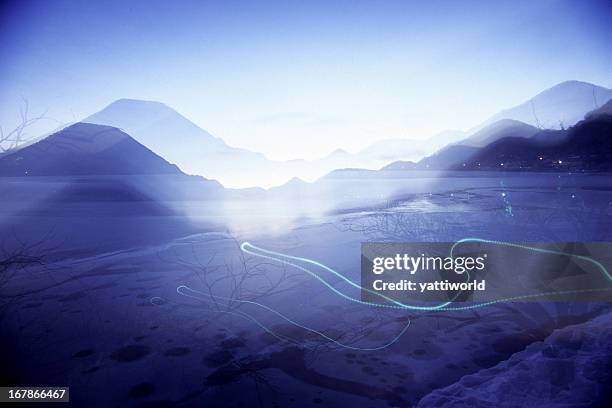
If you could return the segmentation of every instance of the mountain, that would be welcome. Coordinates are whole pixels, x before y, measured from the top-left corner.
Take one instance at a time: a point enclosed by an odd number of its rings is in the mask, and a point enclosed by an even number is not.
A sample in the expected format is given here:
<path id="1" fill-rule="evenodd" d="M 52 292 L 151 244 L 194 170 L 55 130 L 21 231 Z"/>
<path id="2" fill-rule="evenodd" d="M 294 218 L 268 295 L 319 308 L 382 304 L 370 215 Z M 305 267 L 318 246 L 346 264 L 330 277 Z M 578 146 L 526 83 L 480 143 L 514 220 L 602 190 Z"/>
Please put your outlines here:
<path id="1" fill-rule="evenodd" d="M 0 177 L 20 177 L 23 181 L 36 176 L 53 177 L 68 180 L 83 180 L 93 186 L 104 180 L 112 180 L 132 186 L 148 195 L 167 201 L 177 201 L 189 199 L 206 199 L 223 196 L 229 193 L 217 181 L 184 174 L 176 165 L 171 164 L 150 150 L 140 144 L 126 133 L 114 127 L 84 123 L 77 123 L 57 132 L 38 142 L 11 153 L 0 158 Z M 108 195 L 112 196 L 111 189 L 104 187 L 99 196 Z M 46 185 L 42 182 L 40 189 L 53 184 L 51 180 Z M 104 189 L 108 190 L 109 194 L 103 193 Z"/>
<path id="2" fill-rule="evenodd" d="M 386 139 L 376 142 L 355 154 L 348 167 L 365 167 L 375 169 L 385 166 L 396 161 L 412 161 L 420 159 L 452 143 L 460 142 L 466 136 L 465 132 L 457 130 L 444 130 L 425 140 L 416 140 L 395 138 L 391 139 Z"/>
<path id="3" fill-rule="evenodd" d="M 549 131 L 557 133 L 556 138 L 561 142 L 554 144 L 541 142 L 541 140 L 550 140 L 549 136 L 542 138 L 535 136 L 529 139 L 510 137 L 499 140 L 481 149 L 462 167 L 455 165 L 455 169 L 464 168 L 471 169 L 538 170 L 595 171 L 612 170 L 612 115 L 601 115 L 582 121 L 567 130 Z"/>
<path id="4" fill-rule="evenodd" d="M 117 128 L 87 123 L 77 123 L 51 135 L 44 139 L 0 158 L 0 195 L 4 201 L 0 218 L 0 235 L 18 232 L 20 239 L 33 240 L 48 236 L 51 245 L 61 241 L 61 253 L 54 254 L 59 258 L 155 244 L 220 227 L 218 220 L 211 217 L 205 220 L 192 217 L 185 203 L 197 201 L 206 203 L 206 212 L 216 209 L 217 201 L 227 196 L 228 192 L 218 182 L 184 174 L 177 166 L 166 161 Z"/>
<path id="5" fill-rule="evenodd" d="M 567 81 L 556 85 L 538 94 L 532 98 L 518 105 L 500 112 L 492 117 L 480 126 L 476 130 L 502 119 L 513 119 L 543 129 L 547 128 L 554 129 L 565 128 L 573 125 L 584 118 L 585 114 L 599 107 L 612 98 L 612 90 L 589 83 L 577 81 Z"/>
<path id="6" fill-rule="evenodd" d="M 395 161 L 385 166 L 380 169 L 382 171 L 397 171 L 414 170 L 418 170 L 423 169 L 419 166 L 418 162 L 408 161 Z"/>
<path id="7" fill-rule="evenodd" d="M 85 118 L 83 122 L 113 126 L 123 129 L 142 144 L 171 162 L 178 165 L 181 170 L 189 174 L 195 174 L 219 180 L 227 186 L 238 187 L 257 186 L 261 180 L 267 180 L 271 183 L 281 183 L 288 179 L 287 175 L 279 171 L 280 163 L 268 160 L 263 154 L 229 146 L 223 140 L 213 136 L 165 104 L 158 102 L 127 99 L 121 99 L 112 103 L 99 112 Z"/>
<path id="8" fill-rule="evenodd" d="M 129 99 L 121 99 L 112 103 L 100 111 L 84 119 L 83 122 L 112 126 L 122 129 L 128 133 L 137 140 L 154 151 L 166 149 L 169 143 L 175 143 L 177 148 L 182 143 L 204 143 L 209 147 L 221 151 L 230 148 L 220 139 L 216 138 L 171 108 L 160 102 Z"/>
<path id="9" fill-rule="evenodd" d="M 588 113 L 585 117 L 586 119 L 590 119 L 595 118 L 602 115 L 612 115 L 612 99 L 597 109 L 594 110 Z"/>
<path id="10" fill-rule="evenodd" d="M 84 119 L 83 122 L 111 126 L 123 129 L 139 142 L 167 160 L 179 166 L 182 171 L 218 180 L 226 186 L 240 188 L 244 187 L 281 185 L 295 176 L 312 181 L 334 169 L 355 166 L 377 168 L 394 160 L 418 158 L 427 152 L 418 147 L 421 143 L 403 139 L 391 139 L 378 142 L 354 154 L 339 149 L 320 159 L 308 161 L 304 160 L 279 161 L 269 160 L 262 154 L 244 149 L 232 147 L 199 127 L 188 119 L 163 103 L 130 99 L 121 99 L 112 103 L 100 111 Z"/>
<path id="11" fill-rule="evenodd" d="M 365 163 L 372 163 L 375 168 L 393 161 L 420 158 L 427 153 L 423 142 L 406 139 L 395 138 L 393 139 L 386 139 L 378 141 L 358 152 L 353 160 L 353 164 L 358 165 Z"/>
<path id="12" fill-rule="evenodd" d="M 128 135 L 116 128 L 85 123 L 77 123 L 49 136 L 40 141 L 0 158 L 0 176 L 47 176 L 112 175 L 157 174 L 182 174 L 178 167 L 169 163 L 145 147 L 141 145 Z"/>
<path id="13" fill-rule="evenodd" d="M 479 147 L 462 145 L 457 144 L 448 146 L 429 156 L 428 156 L 417 162 L 401 161 L 394 162 L 382 168 L 383 171 L 406 170 L 444 170 L 456 165 L 460 165 L 468 160 L 479 151 Z"/>
<path id="14" fill-rule="evenodd" d="M 566 81 L 544 91 L 521 104 L 500 112 L 467 133 L 454 131 L 443 132 L 431 138 L 428 145 L 438 148 L 444 145 L 450 148 L 453 144 L 475 147 L 483 147 L 507 137 L 522 138 L 535 138 L 538 143 L 553 145 L 562 142 L 566 135 L 564 132 L 555 132 L 554 129 L 570 127 L 583 119 L 586 114 L 599 107 L 602 113 L 612 108 L 604 103 L 612 98 L 612 90 L 589 83 L 577 81 Z M 463 162 L 477 150 L 458 147 L 448 150 L 442 150 L 418 162 L 399 160 L 382 167 L 387 170 L 441 168 Z M 553 129 L 549 132 L 542 129 Z"/>
<path id="15" fill-rule="evenodd" d="M 14 177 L 29 178 L 38 176 L 62 178 L 69 180 L 79 179 L 87 182 L 83 184 L 98 187 L 103 180 L 113 180 L 133 187 L 156 199 L 167 201 L 194 200 L 225 196 L 229 193 L 217 181 L 184 174 L 176 165 L 171 164 L 136 141 L 126 133 L 114 127 L 82 123 L 77 123 L 51 135 L 44 139 L 0 158 L 0 177 Z M 107 186 L 100 189 L 96 197 L 113 196 L 112 189 Z M 51 181 L 45 185 L 41 184 L 40 189 L 44 190 L 45 186 L 53 185 Z M 116 191 L 127 191 L 122 187 Z M 128 196 L 135 197 L 135 193 Z"/>
<path id="16" fill-rule="evenodd" d="M 340 148 L 335 150 L 328 155 L 323 158 L 326 159 L 341 159 L 343 160 L 347 158 L 351 155 L 350 153 Z"/>
<path id="17" fill-rule="evenodd" d="M 601 107 L 586 114 L 586 119 L 567 129 L 554 130 L 550 129 L 541 130 L 521 122 L 508 119 L 499 120 L 479 130 L 457 144 L 452 144 L 417 162 L 407 161 L 394 162 L 380 169 L 389 171 L 416 170 L 530 170 L 568 169 L 572 171 L 589 170 L 612 170 L 612 114 L 608 114 L 612 108 L 612 100 Z"/>
<path id="18" fill-rule="evenodd" d="M 472 134 L 467 138 L 458 143 L 465 145 L 481 147 L 505 137 L 513 137 L 528 138 L 539 132 L 539 129 L 535 127 L 519 121 L 511 119 L 502 119 L 488 125 Z"/>
<path id="19" fill-rule="evenodd" d="M 7 234 L 17 230 L 22 238 L 47 236 L 52 232 L 52 239 L 62 243 L 63 256 L 72 256 L 76 253 L 90 253 L 157 243 L 207 230 L 216 225 L 216 220 L 196 220 L 187 214 L 183 203 L 195 200 L 208 200 L 213 203 L 226 196 L 226 191 L 218 182 L 182 173 L 177 166 L 169 163 L 117 128 L 86 123 L 77 123 L 51 135 L 44 139 L 0 158 L 0 194 L 3 198 L 3 206 L 0 215 L 0 234 Z"/>

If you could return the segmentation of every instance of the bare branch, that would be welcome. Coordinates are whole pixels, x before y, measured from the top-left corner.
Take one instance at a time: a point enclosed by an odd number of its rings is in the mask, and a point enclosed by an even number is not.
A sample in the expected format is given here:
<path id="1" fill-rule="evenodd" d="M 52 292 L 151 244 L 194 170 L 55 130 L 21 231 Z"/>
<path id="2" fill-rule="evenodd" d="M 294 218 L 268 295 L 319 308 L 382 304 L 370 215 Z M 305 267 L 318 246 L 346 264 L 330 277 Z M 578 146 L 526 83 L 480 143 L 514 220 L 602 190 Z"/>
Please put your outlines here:
<path id="1" fill-rule="evenodd" d="M 0 126 L 0 154 L 17 148 L 31 139 L 31 138 L 27 136 L 26 129 L 46 117 L 46 111 L 36 116 L 30 116 L 30 111 L 29 102 L 24 98 L 19 111 L 19 123 L 16 127 L 9 131 L 5 132 L 4 128 Z"/>

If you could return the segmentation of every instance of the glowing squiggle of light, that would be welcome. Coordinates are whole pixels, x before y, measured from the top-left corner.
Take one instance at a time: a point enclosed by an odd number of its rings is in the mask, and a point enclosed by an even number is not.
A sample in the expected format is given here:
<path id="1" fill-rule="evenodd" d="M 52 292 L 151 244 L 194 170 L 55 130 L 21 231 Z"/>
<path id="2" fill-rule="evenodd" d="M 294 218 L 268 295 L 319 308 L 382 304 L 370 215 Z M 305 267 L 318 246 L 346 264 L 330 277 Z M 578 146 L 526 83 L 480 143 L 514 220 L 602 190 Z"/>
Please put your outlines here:
<path id="1" fill-rule="evenodd" d="M 369 306 L 398 309 L 428 311 L 452 311 L 473 309 L 499 303 L 541 297 L 605 291 L 612 290 L 612 288 L 599 288 L 575 290 L 545 292 L 507 297 L 465 306 L 448 306 L 460 295 L 461 290 L 449 301 L 433 306 L 419 306 L 405 304 L 377 292 L 361 286 L 340 273 L 327 266 L 316 261 L 305 258 L 297 257 L 257 247 L 245 241 L 240 247 L 243 252 L 262 258 L 276 261 L 294 267 L 307 273 L 320 281 L 333 292 L 350 301 Z M 282 258 L 305 262 L 321 268 L 329 272 L 355 287 L 380 297 L 392 303 L 391 305 L 364 301 L 352 297 L 338 290 L 315 273 L 301 266 Z M 559 251 L 543 249 L 524 245 L 477 238 L 464 238 L 454 243 L 450 250 L 451 257 L 457 245 L 467 242 L 478 242 L 509 246 L 533 251 L 577 258 L 591 263 L 598 267 L 607 279 L 612 281 L 612 276 L 602 264 L 594 259 L 586 256 L 576 255 Z M 467 282 L 470 278 L 469 272 L 465 272 Z"/>
<path id="2" fill-rule="evenodd" d="M 297 257 L 276 252 L 257 247 L 247 242 L 245 242 L 240 245 L 241 250 L 248 254 L 266 259 L 276 261 L 293 267 L 307 273 L 321 282 L 332 291 L 338 295 L 350 301 L 364 305 L 379 307 L 385 307 L 398 309 L 421 310 L 434 310 L 441 309 L 453 302 L 459 294 L 456 295 L 452 300 L 433 306 L 421 306 L 405 304 L 373 290 L 361 286 L 335 270 L 321 263 L 307 258 Z M 387 301 L 393 303 L 393 305 L 364 301 L 357 299 L 338 290 L 325 280 L 312 271 L 293 262 L 287 261 L 281 258 L 285 258 L 314 265 L 327 271 L 340 278 L 355 288 L 359 289 L 380 297 Z"/>
<path id="3" fill-rule="evenodd" d="M 568 257 L 582 260 L 595 265 L 602 273 L 606 278 L 612 282 L 612 276 L 602 263 L 590 257 L 554 250 L 534 247 L 531 247 L 526 245 L 486 239 L 476 238 L 464 238 L 454 243 L 451 249 L 451 254 L 454 248 L 462 243 L 469 242 L 474 242 L 491 244 L 501 246 L 505 246 L 528 250 L 534 252 L 544 253 Z"/>
<path id="4" fill-rule="evenodd" d="M 298 257 L 260 248 L 247 242 L 240 244 L 240 249 L 247 254 L 281 263 L 298 269 L 317 279 L 334 293 L 352 302 L 368 306 L 407 310 L 430 311 L 458 311 L 479 308 L 498 303 L 547 296 L 552 296 L 612 290 L 612 288 L 600 288 L 547 292 L 508 297 L 466 306 L 448 306 L 460 295 L 460 290 L 452 300 L 433 306 L 421 306 L 405 304 L 380 293 L 361 286 L 335 270 L 319 262 L 306 258 Z M 315 329 L 302 324 L 274 309 L 259 302 L 216 296 L 214 298 L 245 304 L 250 304 L 261 308 L 274 314 L 289 323 L 321 337 L 343 348 L 362 351 L 375 351 L 384 349 L 396 343 L 410 327 L 410 319 L 403 329 L 388 342 L 380 346 L 374 347 L 360 347 L 344 344 Z M 329 272 L 356 288 L 378 296 L 392 304 L 379 303 L 363 301 L 346 294 L 332 286 L 331 284 L 314 272 L 292 261 L 302 262 L 313 265 Z M 612 281 L 612 277 L 603 264 L 590 257 L 506 242 L 476 238 L 464 238 L 454 243 L 450 250 L 451 257 L 457 245 L 467 242 L 476 242 L 518 248 L 532 251 L 576 258 L 593 264 L 599 268 L 607 279 Z M 216 311 L 220 312 L 235 315 L 251 321 L 270 334 L 281 340 L 295 344 L 299 344 L 296 340 L 278 334 L 249 314 L 241 311 Z M 181 285 L 176 290 L 181 295 L 209 303 L 213 302 L 201 298 L 208 297 L 212 299 L 212 295 Z M 469 282 L 469 271 L 466 276 Z M 158 301 L 153 304 L 160 305 Z"/>

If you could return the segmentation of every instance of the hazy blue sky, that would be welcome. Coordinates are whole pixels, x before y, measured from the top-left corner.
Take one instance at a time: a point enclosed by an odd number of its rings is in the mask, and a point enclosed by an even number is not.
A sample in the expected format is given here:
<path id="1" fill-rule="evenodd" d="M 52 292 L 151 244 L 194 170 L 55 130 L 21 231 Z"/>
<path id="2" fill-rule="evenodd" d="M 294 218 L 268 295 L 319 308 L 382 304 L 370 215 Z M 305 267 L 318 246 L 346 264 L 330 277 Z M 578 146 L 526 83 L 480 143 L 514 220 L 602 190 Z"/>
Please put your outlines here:
<path id="1" fill-rule="evenodd" d="M 123 97 L 163 101 L 230 144 L 261 151 L 274 158 L 314 157 L 340 147 L 355 150 L 377 139 L 401 137 L 422 139 L 446 128 L 467 129 L 501 109 L 521 102 L 542 90 L 566 79 L 579 79 L 612 88 L 612 2 L 606 1 L 391 1 L 265 1 L 257 2 L 115 1 L 27 1 L 3 2 L 0 6 L 0 122 L 9 128 L 16 117 L 21 96 L 28 99 L 35 113 L 48 109 L 48 116 L 62 122 L 78 120 Z"/>

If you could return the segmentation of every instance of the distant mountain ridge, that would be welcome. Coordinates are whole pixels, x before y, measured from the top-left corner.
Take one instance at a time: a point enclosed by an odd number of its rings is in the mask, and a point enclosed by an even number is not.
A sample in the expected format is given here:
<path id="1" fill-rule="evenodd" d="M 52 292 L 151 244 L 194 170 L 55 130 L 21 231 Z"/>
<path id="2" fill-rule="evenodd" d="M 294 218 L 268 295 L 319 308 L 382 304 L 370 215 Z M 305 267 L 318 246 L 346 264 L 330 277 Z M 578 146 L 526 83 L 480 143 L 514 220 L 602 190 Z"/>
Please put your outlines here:
<path id="1" fill-rule="evenodd" d="M 543 143 L 536 138 L 529 139 L 510 137 L 501 139 L 481 149 L 469 158 L 461 166 L 454 164 L 454 169 L 517 170 L 523 171 L 532 170 L 602 171 L 612 170 L 612 115 L 599 115 L 591 119 L 587 119 L 566 130 L 548 131 L 557 133 L 558 144 Z"/>
<path id="2" fill-rule="evenodd" d="M 171 164 L 117 128 L 87 123 L 77 123 L 52 134 L 44 139 L 0 158 L 0 177 L 5 181 L 12 176 L 15 180 L 0 184 L 6 212 L 10 215 L 2 226 L 4 231 L 28 229 L 31 233 L 41 236 L 52 231 L 68 250 L 65 256 L 73 256 L 72 251 L 107 251 L 167 241 L 212 228 L 212 222 L 200 222 L 188 217 L 182 202 L 193 200 L 211 200 L 215 202 L 224 197 L 227 191 L 216 181 L 184 174 L 176 165 Z"/>
<path id="3" fill-rule="evenodd" d="M 467 138 L 459 142 L 459 144 L 473 146 L 481 147 L 491 143 L 502 138 L 511 136 L 514 137 L 528 138 L 539 132 L 539 129 L 535 127 L 519 121 L 511 119 L 501 119 L 498 121 L 494 122 L 474 133 Z"/>
<path id="4" fill-rule="evenodd" d="M 129 99 L 120 99 L 110 104 L 100 111 L 84 119 L 83 122 L 117 127 L 124 130 L 142 144 L 172 163 L 178 165 L 182 171 L 218 180 L 227 185 L 234 187 L 242 187 L 280 185 L 295 176 L 313 180 L 336 168 L 351 166 L 367 166 L 375 168 L 392 161 L 404 158 L 417 158 L 428 152 L 413 141 L 405 139 L 388 139 L 382 140 L 356 153 L 351 153 L 338 149 L 327 156 L 317 160 L 302 160 L 276 161 L 267 159 L 263 154 L 227 145 L 223 140 L 213 136 L 165 104 L 158 102 Z"/>
<path id="5" fill-rule="evenodd" d="M 581 81 L 572 80 L 563 82 L 543 91 L 524 102 L 511 108 L 501 111 L 473 130 L 476 131 L 485 126 L 502 119 L 513 119 L 543 129 L 558 129 L 571 126 L 583 119 L 587 113 L 600 107 L 612 98 L 612 89 L 607 88 Z"/>
<path id="6" fill-rule="evenodd" d="M 403 161 L 398 161 L 390 164 L 382 168 L 383 171 L 388 170 L 445 170 L 452 166 L 454 166 L 467 160 L 479 151 L 479 147 L 458 144 L 445 147 L 432 155 L 428 156 L 417 162 Z"/>
<path id="7" fill-rule="evenodd" d="M 590 119 L 595 118 L 602 115 L 612 115 L 612 99 L 608 100 L 605 104 L 586 115 L 586 119 Z"/>
<path id="8" fill-rule="evenodd" d="M 76 123 L 38 142 L 0 158 L 0 175 L 7 176 L 54 176 L 77 175 L 124 175 L 147 174 L 182 174 L 177 166 L 171 164 L 134 140 L 130 136 L 118 129 L 113 127 L 82 123 Z"/>
<path id="9" fill-rule="evenodd" d="M 385 166 L 380 170 L 417 170 L 463 168 L 478 168 L 478 164 L 470 164 L 470 158 L 480 154 L 479 148 L 485 148 L 492 145 L 502 146 L 509 150 L 519 146 L 526 148 L 535 146 L 550 148 L 565 143 L 571 135 L 579 131 L 569 132 L 565 129 L 585 120 L 591 120 L 612 114 L 612 90 L 580 81 L 566 81 L 542 92 L 523 104 L 501 112 L 473 130 L 468 137 L 454 142 L 417 162 L 407 161 L 396 161 Z M 540 120 L 531 119 L 537 126 L 530 124 L 529 118 L 524 119 L 527 123 L 515 118 L 523 114 L 527 106 L 531 109 L 536 103 L 543 107 L 542 111 L 549 115 L 559 109 L 566 109 L 565 114 L 559 117 L 572 118 L 564 123 L 563 118 L 557 122 L 558 130 L 551 124 L 550 129 L 543 129 Z M 482 160 L 479 166 L 490 166 L 486 160 Z M 505 141 L 498 145 L 498 141 Z"/>
<path id="10" fill-rule="evenodd" d="M 113 126 L 124 130 L 142 144 L 171 162 L 178 165 L 185 173 L 203 175 L 208 178 L 225 180 L 231 183 L 245 170 L 238 167 L 238 163 L 251 167 L 254 174 L 265 173 L 272 164 L 263 154 L 243 149 L 231 147 L 222 140 L 213 136 L 170 107 L 160 102 L 125 99 L 121 99 L 112 103 L 100 111 L 84 119 L 83 122 Z"/>
<path id="11" fill-rule="evenodd" d="M 444 132 L 438 136 L 447 144 L 436 152 L 417 161 L 398 160 L 383 167 L 380 170 L 413 170 L 444 169 L 459 165 L 464 168 L 464 163 L 481 148 L 504 138 L 531 139 L 535 143 L 552 146 L 564 142 L 568 134 L 560 130 L 573 126 L 587 116 L 595 116 L 603 114 L 612 114 L 612 90 L 586 82 L 570 80 L 558 84 L 541 92 L 524 103 L 500 112 L 470 131 L 465 133 L 454 131 Z"/>
<path id="12" fill-rule="evenodd" d="M 38 142 L 0 158 L 0 176 L 26 177 L 39 176 L 49 176 L 90 179 L 113 178 L 116 182 L 121 178 L 125 179 L 123 183 L 131 184 L 144 193 L 163 200 L 198 199 L 224 196 L 228 192 L 219 182 L 198 176 L 187 175 L 178 168 L 139 143 L 126 133 L 114 127 L 84 123 L 77 123 L 61 130 Z"/>
<path id="13" fill-rule="evenodd" d="M 604 103 L 612 98 L 612 90 L 580 81 L 566 81 L 540 93 L 522 104 L 498 113 L 468 134 L 456 131 L 443 132 L 425 141 L 416 141 L 400 138 L 383 139 L 355 153 L 351 153 L 338 149 L 327 156 L 317 160 L 276 161 L 267 159 L 263 154 L 227 145 L 223 140 L 212 135 L 163 103 L 130 99 L 119 99 L 84 121 L 113 126 L 124 130 L 142 144 L 180 168 L 184 172 L 219 180 L 227 186 L 240 188 L 256 186 L 265 187 L 280 185 L 295 177 L 308 181 L 313 181 L 334 169 L 351 168 L 377 169 L 389 165 L 397 167 L 396 161 L 404 161 L 404 168 L 413 166 L 407 161 L 430 157 L 422 162 L 430 167 L 440 167 L 443 156 L 426 155 L 448 144 L 481 147 L 507 137 L 536 138 L 539 142 L 555 144 L 561 141 L 565 134 L 552 131 L 546 132 L 544 128 L 570 127 L 595 107 L 602 108 Z M 468 149 L 462 148 L 452 148 L 443 154 L 454 151 L 462 160 Z"/>
<path id="14" fill-rule="evenodd" d="M 397 161 L 382 168 L 383 171 L 412 170 L 531 170 L 607 171 L 612 169 L 612 115 L 607 113 L 608 103 L 601 108 L 586 114 L 586 118 L 568 129 L 556 130 L 541 130 L 529 136 L 533 130 L 532 127 L 519 126 L 518 131 L 501 127 L 498 132 L 488 133 L 488 138 L 491 142 L 481 147 L 462 144 L 450 145 L 417 162 Z M 527 134 L 521 134 L 521 130 L 528 130 Z"/>
<path id="15" fill-rule="evenodd" d="M 385 166 L 380 170 L 443 170 L 464 162 L 477 152 L 482 147 L 506 137 L 527 138 L 535 136 L 539 131 L 537 128 L 518 121 L 507 119 L 502 119 L 487 126 L 474 133 L 468 137 L 456 143 L 452 143 L 429 155 L 417 162 L 407 161 L 396 161 Z"/>

